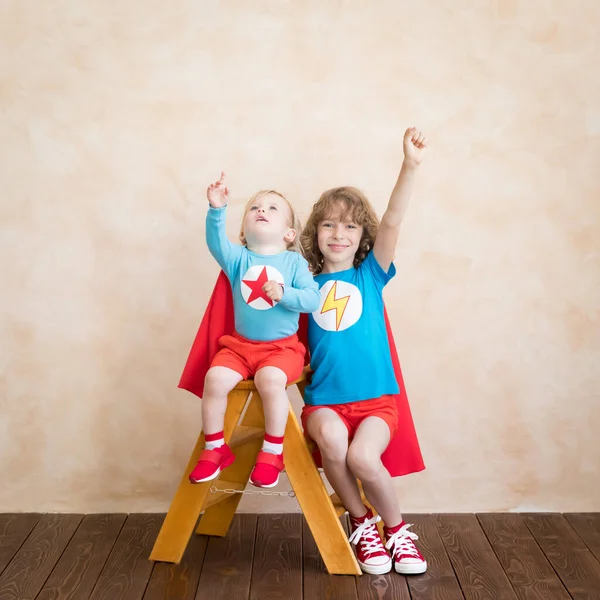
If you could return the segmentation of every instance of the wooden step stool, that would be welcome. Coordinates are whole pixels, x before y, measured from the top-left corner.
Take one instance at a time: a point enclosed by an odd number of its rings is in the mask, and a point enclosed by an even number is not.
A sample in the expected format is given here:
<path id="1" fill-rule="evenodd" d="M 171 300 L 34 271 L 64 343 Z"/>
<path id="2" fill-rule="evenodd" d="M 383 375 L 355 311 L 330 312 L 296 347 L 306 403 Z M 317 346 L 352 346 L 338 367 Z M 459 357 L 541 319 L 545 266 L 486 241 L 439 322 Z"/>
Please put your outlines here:
<path id="1" fill-rule="evenodd" d="M 226 535 L 241 498 L 241 494 L 226 493 L 222 490 L 244 490 L 263 442 L 264 432 L 264 415 L 261 399 L 252 380 L 241 381 L 229 395 L 224 427 L 225 442 L 229 444 L 236 456 L 236 461 L 215 480 L 192 485 L 187 477 L 195 466 L 205 445 L 204 432 L 200 435 L 151 553 L 150 560 L 174 563 L 180 562 L 201 512 L 204 512 L 195 533 L 222 537 Z M 289 415 L 284 438 L 284 454 L 285 470 L 329 574 L 361 575 L 361 571 L 340 520 L 345 511 L 335 494 L 330 497 L 309 450 L 300 425 L 290 404 Z M 289 385 L 296 385 L 303 397 L 308 375 L 306 369 L 301 378 Z M 211 493 L 210 488 L 216 488 L 216 493 Z"/>

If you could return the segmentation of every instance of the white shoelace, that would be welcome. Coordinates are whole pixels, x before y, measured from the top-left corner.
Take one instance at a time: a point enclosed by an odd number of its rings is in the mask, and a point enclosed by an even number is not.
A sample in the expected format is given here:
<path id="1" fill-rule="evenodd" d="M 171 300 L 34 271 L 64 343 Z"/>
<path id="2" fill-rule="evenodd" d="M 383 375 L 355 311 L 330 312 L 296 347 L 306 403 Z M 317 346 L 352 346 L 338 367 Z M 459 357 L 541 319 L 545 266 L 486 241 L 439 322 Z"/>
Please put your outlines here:
<path id="1" fill-rule="evenodd" d="M 412 526 L 411 524 L 405 524 L 400 530 L 390 536 L 385 546 L 388 549 L 393 548 L 392 555 L 395 557 L 399 549 L 401 555 L 409 555 L 415 558 L 419 558 L 418 551 L 412 540 L 418 540 L 418 535 L 408 530 L 408 528 Z"/>
<path id="2" fill-rule="evenodd" d="M 385 551 L 384 547 L 375 524 L 382 519 L 378 515 L 370 519 L 359 525 L 353 532 L 349 538 L 349 542 L 357 545 L 362 539 L 364 544 L 363 548 L 366 555 L 370 555 L 376 552 Z"/>

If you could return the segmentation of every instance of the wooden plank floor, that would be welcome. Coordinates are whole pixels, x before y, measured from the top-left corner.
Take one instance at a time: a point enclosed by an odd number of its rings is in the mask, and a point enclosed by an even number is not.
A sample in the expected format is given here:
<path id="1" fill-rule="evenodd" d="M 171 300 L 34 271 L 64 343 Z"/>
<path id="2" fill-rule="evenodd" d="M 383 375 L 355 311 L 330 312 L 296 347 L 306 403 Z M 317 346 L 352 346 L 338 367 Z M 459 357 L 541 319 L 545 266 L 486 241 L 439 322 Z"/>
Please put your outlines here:
<path id="1" fill-rule="evenodd" d="M 47 514 L 0 514 L 0 600 L 305 600 L 570 600 L 600 600 L 600 513 L 572 514 L 464 514 L 406 515 L 420 539 L 418 543 L 430 564 L 426 575 L 406 578 L 393 572 L 382 576 L 328 576 L 302 514 L 237 514 L 226 538 L 193 537 L 180 564 L 153 563 L 147 560 L 165 515 L 149 514 L 63 515 Z"/>

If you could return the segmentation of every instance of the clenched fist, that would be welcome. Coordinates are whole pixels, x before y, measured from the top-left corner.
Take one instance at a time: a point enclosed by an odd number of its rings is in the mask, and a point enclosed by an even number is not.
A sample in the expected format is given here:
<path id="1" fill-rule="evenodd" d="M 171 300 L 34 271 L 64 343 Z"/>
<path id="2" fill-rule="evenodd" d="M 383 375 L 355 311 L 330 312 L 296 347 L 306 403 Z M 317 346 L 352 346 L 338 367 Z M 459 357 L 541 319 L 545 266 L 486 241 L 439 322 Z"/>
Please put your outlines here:
<path id="1" fill-rule="evenodd" d="M 273 302 L 278 302 L 282 299 L 283 295 L 283 286 L 278 282 L 273 280 L 269 280 L 263 285 L 262 289 Z"/>

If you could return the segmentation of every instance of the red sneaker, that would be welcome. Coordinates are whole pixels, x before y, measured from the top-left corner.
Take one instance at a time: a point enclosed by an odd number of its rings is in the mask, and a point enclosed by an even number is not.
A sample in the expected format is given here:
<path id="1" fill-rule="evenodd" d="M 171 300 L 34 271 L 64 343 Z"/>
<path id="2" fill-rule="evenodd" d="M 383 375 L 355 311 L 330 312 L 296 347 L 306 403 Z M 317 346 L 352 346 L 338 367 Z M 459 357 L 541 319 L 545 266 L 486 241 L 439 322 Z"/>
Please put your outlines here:
<path id="1" fill-rule="evenodd" d="M 418 536 L 414 533 L 407 530 L 412 525 L 402 522 L 398 530 L 393 533 L 387 528 L 384 529 L 387 540 L 386 548 L 390 549 L 394 558 L 394 567 L 397 572 L 404 575 L 422 574 L 426 572 L 428 565 L 412 540 L 418 540 Z"/>
<path id="2" fill-rule="evenodd" d="M 278 484 L 280 472 L 285 468 L 283 461 L 283 454 L 277 455 L 267 452 L 261 450 L 258 454 L 255 465 L 250 477 L 250 483 L 257 487 L 268 488 L 274 487 Z"/>
<path id="3" fill-rule="evenodd" d="M 358 561 L 362 571 L 371 574 L 384 574 L 390 572 L 392 564 L 391 558 L 384 545 L 376 525 L 381 519 L 379 516 L 374 517 L 372 512 L 369 508 L 367 514 L 360 519 L 350 518 L 352 530 L 349 541 L 356 545 L 356 552 Z"/>
<path id="4" fill-rule="evenodd" d="M 191 483 L 198 483 L 212 480 L 218 477 L 220 472 L 235 462 L 235 456 L 227 444 L 225 444 L 212 450 L 204 450 L 201 454 L 198 462 L 196 466 L 190 474 L 189 479 Z"/>

